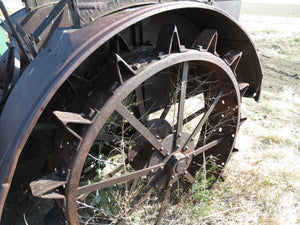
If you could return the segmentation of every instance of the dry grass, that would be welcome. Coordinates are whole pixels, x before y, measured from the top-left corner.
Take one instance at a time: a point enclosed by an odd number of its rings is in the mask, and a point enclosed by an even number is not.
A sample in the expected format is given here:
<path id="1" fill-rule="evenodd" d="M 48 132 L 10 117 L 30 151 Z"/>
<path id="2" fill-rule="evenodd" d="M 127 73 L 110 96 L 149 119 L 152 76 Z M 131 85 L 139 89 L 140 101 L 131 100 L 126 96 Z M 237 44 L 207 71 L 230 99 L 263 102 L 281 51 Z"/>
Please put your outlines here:
<path id="1" fill-rule="evenodd" d="M 299 126 L 294 122 L 299 121 L 300 106 L 299 108 L 300 99 L 296 96 L 291 97 L 292 90 L 288 88 L 283 92 L 278 94 L 273 99 L 269 99 L 275 94 L 264 92 L 262 94 L 261 103 L 257 104 L 251 100 L 246 100 L 243 105 L 244 109 L 244 115 L 251 114 L 247 121 L 241 128 L 236 145 L 240 151 L 232 157 L 226 168 L 224 176 L 225 181 L 217 184 L 211 191 L 212 198 L 206 206 L 209 205 L 209 216 L 200 217 L 197 223 L 202 224 L 295 224 L 300 224 L 300 181 Z M 269 107 L 265 109 L 265 103 L 268 103 Z M 208 210 L 203 207 L 202 210 Z"/>
<path id="2" fill-rule="evenodd" d="M 279 224 L 283 225 L 290 224 L 300 224 L 300 118 L 299 73 L 300 69 L 299 52 L 299 42 L 300 28 L 295 24 L 300 18 L 293 18 L 241 15 L 243 24 L 251 34 L 258 47 L 258 52 L 262 61 L 264 76 L 261 98 L 259 105 L 250 99 L 243 99 L 243 113 L 248 119 L 241 127 L 237 140 L 236 146 L 240 151 L 233 156 L 226 167 L 224 175 L 225 181 L 217 184 L 211 189 L 212 198 L 202 210 L 209 210 L 208 216 L 195 215 L 193 220 L 188 224 Z"/>

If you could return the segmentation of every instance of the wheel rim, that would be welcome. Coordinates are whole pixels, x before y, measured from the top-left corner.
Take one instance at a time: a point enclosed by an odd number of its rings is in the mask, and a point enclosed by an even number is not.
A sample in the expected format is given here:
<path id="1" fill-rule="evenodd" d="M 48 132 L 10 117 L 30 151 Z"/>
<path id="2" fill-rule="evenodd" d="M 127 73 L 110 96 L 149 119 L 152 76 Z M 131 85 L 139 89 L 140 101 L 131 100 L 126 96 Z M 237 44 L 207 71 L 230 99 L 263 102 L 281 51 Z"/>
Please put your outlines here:
<path id="1" fill-rule="evenodd" d="M 101 101 L 106 102 L 98 110 L 93 99 L 88 103 L 96 109 L 90 125 L 80 131 L 81 140 L 77 142 L 76 150 L 71 159 L 69 181 L 66 188 L 66 205 L 63 211 L 70 224 L 79 224 L 78 214 L 81 222 L 87 223 L 116 223 L 120 224 L 133 220 L 132 215 L 136 216 L 143 205 L 150 205 L 148 199 L 153 199 L 154 193 L 162 195 L 158 202 L 162 202 L 155 218 L 149 222 L 158 224 L 162 222 L 168 200 L 178 182 L 182 180 L 185 184 L 194 182 L 195 176 L 207 156 L 213 156 L 218 169 L 214 171 L 216 178 L 220 176 L 232 149 L 240 119 L 240 96 L 237 83 L 231 70 L 225 62 L 212 54 L 195 50 L 190 50 L 183 52 L 170 54 L 166 57 L 158 59 L 156 54 L 148 53 L 153 55 L 135 71 L 131 70 L 124 60 L 115 55 L 114 59 L 119 62 L 114 65 L 122 76 L 116 88 L 109 97 L 102 97 Z M 123 146 L 119 154 L 113 153 L 122 146 L 113 141 L 106 143 L 111 150 L 100 157 L 105 158 L 104 167 L 99 155 L 95 156 L 91 146 L 97 146 L 97 137 L 100 132 L 102 136 L 97 151 L 102 150 L 99 146 L 105 144 L 105 139 L 115 136 L 117 140 L 121 139 Z M 158 84 L 164 75 L 168 74 L 169 78 L 172 83 L 167 91 L 161 89 L 163 94 L 172 94 L 157 104 L 159 98 L 154 97 L 156 90 L 148 91 L 152 88 L 151 83 Z M 140 178 L 144 191 L 132 198 L 131 204 L 125 202 L 130 196 L 123 191 L 115 192 L 117 188 L 110 184 L 116 184 L 123 188 L 130 185 L 139 187 L 137 179 L 133 180 L 128 178 Z M 108 178 L 104 181 L 99 179 L 109 175 L 104 171 L 110 164 L 125 164 L 132 172 L 125 174 L 119 171 L 112 177 Z M 87 185 L 87 182 L 95 182 L 88 179 L 87 170 L 93 164 L 89 164 L 90 159 L 94 159 L 94 165 L 105 174 L 100 176 L 95 185 Z M 124 134 L 124 129 L 113 127 L 110 133 L 104 132 L 111 123 L 114 115 L 122 119 L 123 123 L 117 122 L 117 126 L 133 130 Z M 91 189 L 95 191 L 89 195 L 99 199 L 105 197 L 104 201 L 98 201 L 103 209 L 96 209 L 84 194 L 91 193 Z M 199 101 L 202 106 L 194 109 L 186 115 L 188 105 L 194 104 L 195 99 Z M 134 149 L 135 143 L 128 147 L 126 140 L 138 142 L 143 148 Z M 87 208 L 97 211 L 94 217 L 90 215 L 85 219 Z M 134 106 L 130 108 L 126 103 L 132 95 L 136 96 L 133 102 L 128 102 Z M 110 172 L 119 169 L 115 166 L 111 166 Z M 110 211 L 114 208 L 117 212 L 104 212 L 105 208 Z M 126 56 L 126 61 L 133 61 L 130 56 Z M 142 100 L 137 93 L 143 91 Z M 136 154 L 143 149 L 142 155 Z M 117 199 L 120 194 L 123 200 Z M 164 124 L 160 128 L 157 124 Z M 105 133 L 110 136 L 103 137 Z M 130 78 L 125 80 L 128 74 Z M 189 125 L 194 121 L 195 125 Z M 145 217 L 144 213 L 139 217 Z M 121 64 L 123 69 L 119 69 Z M 149 88 L 146 83 L 150 83 Z M 167 105 L 171 105 L 170 110 Z M 112 90 L 111 86 L 108 90 Z"/>

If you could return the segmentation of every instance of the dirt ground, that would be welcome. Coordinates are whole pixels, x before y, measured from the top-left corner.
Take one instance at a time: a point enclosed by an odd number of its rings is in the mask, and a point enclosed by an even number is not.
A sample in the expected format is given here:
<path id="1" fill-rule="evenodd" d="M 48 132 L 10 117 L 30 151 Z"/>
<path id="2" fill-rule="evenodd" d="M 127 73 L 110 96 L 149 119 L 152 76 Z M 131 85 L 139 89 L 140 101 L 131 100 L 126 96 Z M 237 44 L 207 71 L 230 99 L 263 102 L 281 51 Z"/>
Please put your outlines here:
<path id="1" fill-rule="evenodd" d="M 250 34 L 256 45 L 264 74 L 260 101 L 258 104 L 249 99 L 243 100 L 243 116 L 249 118 L 241 127 L 236 146 L 240 151 L 231 158 L 224 175 L 225 181 L 214 187 L 212 192 L 215 197 L 210 203 L 210 215 L 199 219 L 198 224 L 292 224 L 300 224 L 300 86 L 300 2 L 294 1 L 285 2 L 266 0 L 262 1 L 246 0 L 242 5 L 241 23 Z"/>
<path id="2" fill-rule="evenodd" d="M 289 224 L 300 224 L 300 53 L 300 2 L 293 0 L 288 2 L 267 0 L 259 1 L 244 0 L 242 4 L 242 11 L 240 22 L 250 34 L 256 45 L 264 74 L 260 104 L 248 99 L 243 101 L 243 113 L 248 119 L 242 127 L 237 142 L 237 147 L 240 151 L 233 156 L 224 174 L 225 181 L 215 186 L 212 191 L 215 197 L 209 202 L 209 216 L 194 218 L 193 224 Z M 29 210 L 24 213 L 30 225 L 30 216 Z M 23 220 L 13 224 L 26 224 Z M 44 210 L 42 207 L 34 210 Z M 10 213 L 9 217 L 14 216 Z"/>

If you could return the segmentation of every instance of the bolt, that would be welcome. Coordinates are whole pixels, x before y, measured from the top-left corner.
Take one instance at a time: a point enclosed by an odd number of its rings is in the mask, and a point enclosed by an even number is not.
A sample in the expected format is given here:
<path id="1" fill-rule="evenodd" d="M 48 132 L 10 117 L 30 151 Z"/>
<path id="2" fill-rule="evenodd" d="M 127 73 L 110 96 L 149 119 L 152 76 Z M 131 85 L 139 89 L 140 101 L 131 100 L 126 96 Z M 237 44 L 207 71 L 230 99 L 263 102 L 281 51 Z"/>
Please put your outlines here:
<path id="1" fill-rule="evenodd" d="M 135 70 L 137 70 L 141 68 L 141 65 L 138 63 L 136 63 L 132 65 L 132 68 Z"/>
<path id="2" fill-rule="evenodd" d="M 195 48 L 200 51 L 204 48 L 200 45 L 196 45 Z"/>

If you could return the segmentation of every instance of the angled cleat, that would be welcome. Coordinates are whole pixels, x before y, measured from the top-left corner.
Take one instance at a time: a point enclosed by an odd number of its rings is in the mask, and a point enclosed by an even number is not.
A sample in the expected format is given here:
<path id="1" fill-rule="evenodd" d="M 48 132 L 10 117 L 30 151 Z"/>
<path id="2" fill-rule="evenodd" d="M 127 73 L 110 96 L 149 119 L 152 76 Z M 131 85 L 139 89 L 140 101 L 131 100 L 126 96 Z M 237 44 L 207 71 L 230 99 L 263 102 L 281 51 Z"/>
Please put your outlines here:
<path id="1" fill-rule="evenodd" d="M 248 90 L 249 84 L 250 83 L 239 83 L 240 96 L 243 97 L 247 90 Z"/>
<path id="2" fill-rule="evenodd" d="M 91 124 L 92 122 L 91 120 L 81 114 L 69 112 L 58 111 L 54 111 L 53 114 L 65 125 L 69 124 L 67 123 L 85 124 Z"/>
<path id="3" fill-rule="evenodd" d="M 108 55 L 107 60 L 108 71 L 112 74 L 114 78 L 118 85 L 122 85 L 124 81 L 125 80 L 134 75 L 135 75 L 135 71 L 117 54 L 113 53 L 112 53 Z"/>
<path id="4" fill-rule="evenodd" d="M 121 54 L 119 53 L 123 51 L 127 52 L 131 52 L 131 50 L 128 44 L 121 34 L 117 34 L 117 35 L 113 37 L 110 41 L 110 48 L 111 52 L 113 52 L 117 54 Z"/>
<path id="5" fill-rule="evenodd" d="M 230 51 L 224 55 L 223 58 L 223 59 L 231 69 L 236 76 L 236 69 L 238 65 L 242 55 L 242 52 L 240 51 Z"/>
<path id="6" fill-rule="evenodd" d="M 58 111 L 54 111 L 53 113 L 62 123 L 67 130 L 76 137 L 80 140 L 83 138 L 72 129 L 67 125 L 69 124 L 78 124 L 89 125 L 93 123 L 93 120 L 92 120 L 81 114 L 69 112 Z"/>
<path id="7" fill-rule="evenodd" d="M 216 51 L 218 37 L 218 33 L 217 30 L 213 29 L 204 29 L 201 33 L 196 39 L 193 44 L 193 46 L 197 46 L 198 45 L 202 46 L 202 49 L 207 51 L 217 56 L 219 56 Z"/>
<path id="8" fill-rule="evenodd" d="M 68 175 L 67 174 L 61 175 L 57 171 L 49 174 L 36 180 L 31 182 L 30 185 L 31 191 L 34 196 L 44 198 L 59 199 L 63 199 L 66 197 L 65 196 L 57 191 L 57 188 L 67 183 L 67 179 Z"/>
<path id="9" fill-rule="evenodd" d="M 164 53 L 165 54 L 169 54 L 172 52 L 182 52 L 183 48 L 184 47 L 180 45 L 180 41 L 177 28 L 175 24 L 165 24 L 161 27 L 157 42 L 156 49 L 159 51 Z"/>

